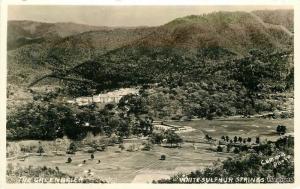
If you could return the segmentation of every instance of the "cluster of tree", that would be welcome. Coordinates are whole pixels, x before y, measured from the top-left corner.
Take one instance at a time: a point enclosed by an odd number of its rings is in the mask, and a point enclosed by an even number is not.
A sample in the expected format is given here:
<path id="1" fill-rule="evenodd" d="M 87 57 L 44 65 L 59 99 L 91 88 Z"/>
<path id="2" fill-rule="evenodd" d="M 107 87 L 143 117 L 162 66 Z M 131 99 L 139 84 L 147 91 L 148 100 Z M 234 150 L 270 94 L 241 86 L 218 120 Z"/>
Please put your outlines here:
<path id="1" fill-rule="evenodd" d="M 19 109 L 15 114 L 8 116 L 7 123 L 7 139 L 32 139 L 51 140 L 65 136 L 67 136 L 71 139 L 78 140 L 85 138 L 88 132 L 92 132 L 94 134 L 104 134 L 109 137 L 114 133 L 121 137 L 128 137 L 131 135 L 142 135 L 146 136 L 152 133 L 152 119 L 138 110 L 134 105 L 128 105 L 129 109 L 125 108 L 127 105 L 121 106 L 123 105 L 117 106 L 113 104 L 107 104 L 103 109 L 99 108 L 94 104 L 83 107 L 72 106 L 55 100 L 40 101 L 36 100 Z"/>
<path id="2" fill-rule="evenodd" d="M 177 133 L 176 133 L 172 130 L 167 130 L 163 132 L 153 132 L 151 136 L 150 134 L 151 140 L 151 142 L 154 144 L 161 144 L 165 141 L 166 143 L 171 145 L 172 148 L 175 143 L 175 146 L 177 146 L 184 141 L 183 140 Z"/>
<path id="3" fill-rule="evenodd" d="M 252 139 L 251 137 L 244 138 L 240 137 L 234 136 L 232 140 L 229 136 L 223 136 L 221 137 L 222 141 L 229 143 L 238 143 L 236 142 L 243 143 L 251 143 Z M 256 137 L 255 138 L 255 143 L 258 144 L 260 143 L 260 137 L 258 136 Z"/>
<path id="4" fill-rule="evenodd" d="M 65 106 L 59 104 L 47 103 L 49 104 L 43 103 L 39 103 L 29 103 L 13 115 L 8 116 L 7 121 L 7 139 L 53 139 L 57 137 L 63 137 L 64 133 L 64 127 L 68 128 L 68 125 L 74 123 L 74 118 L 73 113 L 71 109 Z"/>
<path id="5" fill-rule="evenodd" d="M 232 152 L 237 154 L 238 153 L 247 151 L 252 148 L 252 146 L 248 144 L 251 144 L 252 138 L 250 137 L 245 138 L 234 136 L 232 139 L 228 136 L 222 136 L 221 139 L 223 140 L 219 141 L 219 144 L 216 149 L 217 152 L 222 152 L 226 151 L 227 153 Z M 253 144 L 259 145 L 260 143 L 260 137 L 258 136 L 256 137 L 255 138 L 255 143 Z M 210 136 L 206 135 L 206 139 L 209 139 L 209 137 Z M 225 144 L 224 148 L 222 145 L 222 144 L 224 145 Z"/>
<path id="6" fill-rule="evenodd" d="M 276 129 L 277 133 L 280 135 L 284 135 L 285 134 L 287 129 L 286 130 L 286 126 L 282 125 L 278 125 Z"/>
<path id="7" fill-rule="evenodd" d="M 230 152 L 233 146 L 234 146 L 234 150 L 233 151 L 234 153 L 238 153 L 242 151 L 248 151 L 248 148 L 249 150 L 251 146 L 248 146 L 249 143 L 251 143 L 252 139 L 251 137 L 244 138 L 235 136 L 234 137 L 233 139 L 229 139 L 231 138 L 227 136 L 222 136 L 221 138 L 223 142 L 225 142 L 227 152 Z M 258 151 L 261 149 L 270 149 L 270 145 L 272 142 L 270 141 L 269 140 L 267 144 L 261 144 L 260 142 L 260 138 L 258 135 L 255 139 L 255 144 L 260 144 L 262 145 L 252 147 L 254 150 Z M 280 135 L 281 135 L 285 134 L 286 130 L 286 126 L 280 125 L 278 125 L 276 129 L 277 133 Z M 223 147 L 219 145 L 218 145 L 216 150 L 219 152 L 221 152 L 223 151 Z M 205 138 L 208 140 L 211 139 L 207 134 Z M 281 139 L 283 140 L 280 139 L 276 142 L 282 142 L 280 141 L 287 139 L 285 138 Z M 233 145 L 237 143 L 242 144 L 242 145 Z"/>
<path id="8" fill-rule="evenodd" d="M 153 117 L 172 119 L 182 119 L 186 117 L 189 119 L 195 117 L 211 119 L 222 116 L 245 115 L 250 115 L 262 112 L 270 112 L 275 111 L 280 104 L 280 101 L 270 100 L 266 100 L 269 98 L 268 93 L 255 94 L 252 100 L 249 96 L 246 88 L 239 83 L 233 80 L 227 80 L 225 84 L 225 79 L 222 79 L 213 81 L 203 80 L 200 82 L 189 82 L 173 88 L 166 85 L 159 85 L 148 90 L 141 90 L 141 95 L 137 96 L 132 95 L 125 98 L 127 102 L 129 99 L 133 105 L 132 112 L 136 106 L 136 110 L 141 112 L 146 111 Z"/>
<path id="9" fill-rule="evenodd" d="M 176 116 L 176 114 L 211 118 L 215 116 L 243 114 L 247 115 L 265 111 L 273 111 L 276 107 L 276 103 L 265 100 L 269 93 L 286 91 L 293 88 L 293 67 L 291 57 L 292 52 L 277 52 L 273 53 L 256 50 L 251 50 L 248 56 L 241 58 L 234 58 L 230 56 L 224 59 L 218 58 L 206 58 L 210 54 L 221 51 L 213 48 L 207 49 L 203 55 L 203 49 L 198 51 L 196 55 L 192 56 L 177 49 L 159 48 L 155 50 L 146 48 L 132 49 L 129 48 L 122 51 L 112 52 L 93 61 L 87 62 L 73 70 L 72 74 L 77 77 L 81 77 L 94 83 L 94 86 L 83 84 L 82 87 L 90 86 L 89 91 L 93 88 L 97 92 L 107 89 L 123 87 L 135 85 L 145 85 L 153 83 L 157 83 L 160 88 L 153 94 L 142 97 L 148 106 L 150 106 L 155 116 Z M 77 82 L 76 88 L 80 88 L 81 84 Z M 77 91 L 87 91 L 83 87 Z M 68 86 L 72 89 L 71 82 Z M 156 104 L 150 104 L 155 101 L 156 99 Z M 175 111 L 179 108 L 181 112 Z M 163 105 L 167 105 L 162 109 Z"/>
<path id="10" fill-rule="evenodd" d="M 248 51 L 249 55 L 242 58 L 237 58 L 235 56 L 228 58 L 207 58 L 208 54 L 219 54 L 222 49 L 216 50 L 218 48 L 199 49 L 195 55 L 190 55 L 182 49 L 164 48 L 159 48 L 155 49 L 142 47 L 140 48 L 128 48 L 111 52 L 92 61 L 87 62 L 76 68 L 75 73 L 82 76 L 86 79 L 99 83 L 98 88 L 112 88 L 129 85 L 156 83 L 162 83 L 172 87 L 180 85 L 187 82 L 198 82 L 204 79 L 214 81 L 222 78 L 227 79 L 232 79 L 240 83 L 251 91 L 255 91 L 269 88 L 277 92 L 276 84 L 280 84 L 284 85 L 287 81 L 288 76 L 292 73 L 293 68 L 290 64 L 289 55 L 293 52 L 277 52 L 273 53 L 260 51 L 255 49 Z M 282 82 L 274 84 L 266 81 L 282 81 Z M 284 88 L 279 90 L 286 90 L 286 85 Z M 261 86 L 265 84 L 270 86 Z"/>
<path id="11" fill-rule="evenodd" d="M 239 154 L 239 157 L 235 158 L 234 159 L 230 158 L 213 167 L 209 167 L 203 170 L 200 170 L 186 174 L 180 174 L 173 176 L 169 179 L 163 179 L 156 181 L 152 181 L 155 183 L 183 183 L 185 178 L 227 178 L 232 177 L 234 183 L 240 183 L 247 182 L 244 180 L 238 180 L 237 178 L 241 177 L 256 178 L 261 178 L 260 182 L 266 183 L 268 182 L 282 182 L 282 181 L 274 179 L 273 181 L 268 181 L 267 179 L 268 177 L 281 178 L 287 178 L 287 180 L 283 182 L 293 182 L 294 178 L 294 149 L 294 138 L 290 136 L 285 136 L 287 137 L 281 138 L 274 142 L 270 142 L 267 144 L 261 144 L 252 152 L 249 151 L 248 153 Z M 278 155 L 284 153 L 285 156 L 280 157 L 278 161 L 281 161 L 276 166 L 272 163 L 262 164 L 261 162 L 266 159 L 273 158 Z M 189 183 L 200 183 L 196 180 L 190 179 L 192 180 L 187 179 Z M 212 182 L 215 183 L 222 183 L 219 179 Z M 290 158 L 285 158 L 286 156 L 290 156 Z"/>
<path id="12" fill-rule="evenodd" d="M 37 154 L 38 152 L 41 157 L 41 154 L 45 152 L 43 147 L 42 146 L 40 140 L 39 142 L 39 146 L 37 152 Z"/>
<path id="13" fill-rule="evenodd" d="M 73 142 L 71 142 L 66 153 L 69 154 L 75 154 L 75 153 L 77 149 L 77 145 Z"/>

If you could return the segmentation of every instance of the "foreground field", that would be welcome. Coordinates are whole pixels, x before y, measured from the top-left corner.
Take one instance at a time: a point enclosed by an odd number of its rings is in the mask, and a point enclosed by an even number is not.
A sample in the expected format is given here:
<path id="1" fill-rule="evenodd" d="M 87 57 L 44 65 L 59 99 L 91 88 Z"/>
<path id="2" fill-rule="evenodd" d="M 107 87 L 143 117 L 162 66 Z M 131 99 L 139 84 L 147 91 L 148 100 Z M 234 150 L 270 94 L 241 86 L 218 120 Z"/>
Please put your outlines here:
<path id="1" fill-rule="evenodd" d="M 106 152 L 95 152 L 95 160 L 90 160 L 90 154 L 81 152 L 76 153 L 76 155 L 60 156 L 30 156 L 23 161 L 19 160 L 7 161 L 10 163 L 17 164 L 20 166 L 27 166 L 31 165 L 36 166 L 58 167 L 63 172 L 76 176 L 86 176 L 89 169 L 91 170 L 93 175 L 106 181 L 115 183 L 126 182 L 151 182 L 153 179 L 166 178 L 179 172 L 191 171 L 208 166 L 212 165 L 214 161 L 223 160 L 230 156 L 229 154 L 218 153 L 214 153 L 205 149 L 210 145 L 203 145 L 195 150 L 190 144 L 186 144 L 179 148 L 164 148 L 156 145 L 152 151 L 145 151 L 129 152 L 125 151 L 119 152 L 118 147 L 110 147 Z M 161 154 L 165 154 L 167 158 L 165 161 L 159 160 Z M 70 157 L 74 160 L 70 163 L 66 163 L 66 157 Z M 83 160 L 87 160 L 85 164 L 82 164 Z M 98 160 L 102 160 L 100 164 L 98 164 Z"/>
<path id="2" fill-rule="evenodd" d="M 153 149 L 149 151 L 138 151 L 130 152 L 125 150 L 121 151 L 117 145 L 108 147 L 105 151 L 98 151 L 94 153 L 95 159 L 93 160 L 90 159 L 91 154 L 79 151 L 74 155 L 64 154 L 60 156 L 56 156 L 50 152 L 52 141 L 41 141 L 42 145 L 45 146 L 45 152 L 41 157 L 36 154 L 32 154 L 24 159 L 19 157 L 9 158 L 7 163 L 16 166 L 21 166 L 28 167 L 29 165 L 36 166 L 45 166 L 53 168 L 58 167 L 62 172 L 79 177 L 84 176 L 88 177 L 92 176 L 112 183 L 121 183 L 136 182 L 145 183 L 164 178 L 168 178 L 173 175 L 182 172 L 186 173 L 208 167 L 213 165 L 235 155 L 231 153 L 216 152 L 208 149 L 215 148 L 215 144 L 210 144 L 203 142 L 204 135 L 208 134 L 214 138 L 219 139 L 222 135 L 248 137 L 252 137 L 259 136 L 265 139 L 272 140 L 278 138 L 276 132 L 276 125 L 281 124 L 287 126 L 287 133 L 293 133 L 293 119 L 281 120 L 251 119 L 238 119 L 236 120 L 214 120 L 212 121 L 204 120 L 185 122 L 174 122 L 173 124 L 189 126 L 195 129 L 193 132 L 184 132 L 179 134 L 185 139 L 180 148 L 167 148 L 156 144 Z M 16 145 L 28 145 L 31 143 L 38 143 L 38 141 L 20 141 L 13 144 Z M 162 154 L 166 155 L 166 160 L 159 160 Z M 68 157 L 72 158 L 72 163 L 66 163 Z M 130 144 L 124 143 L 125 149 L 128 149 Z M 20 152 L 17 156 L 21 156 Z M 85 164 L 82 163 L 86 160 Z"/>

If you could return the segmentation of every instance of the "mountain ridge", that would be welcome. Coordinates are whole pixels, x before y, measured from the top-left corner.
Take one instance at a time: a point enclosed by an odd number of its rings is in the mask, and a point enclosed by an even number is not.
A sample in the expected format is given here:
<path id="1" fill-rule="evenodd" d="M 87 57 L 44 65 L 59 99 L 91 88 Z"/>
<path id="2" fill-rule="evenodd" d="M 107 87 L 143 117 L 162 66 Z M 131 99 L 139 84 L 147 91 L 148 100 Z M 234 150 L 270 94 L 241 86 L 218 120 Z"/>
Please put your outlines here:
<path id="1" fill-rule="evenodd" d="M 117 58 L 118 51 L 125 51 L 129 53 L 146 50 L 151 51 L 156 48 L 172 48 L 175 54 L 180 52 L 194 56 L 199 51 L 206 56 L 209 52 L 213 56 L 209 50 L 214 49 L 212 52 L 218 56 L 230 56 L 243 57 L 252 49 L 259 49 L 263 51 L 280 51 L 290 49 L 293 45 L 293 36 L 289 35 L 281 28 L 268 23 L 264 23 L 251 13 L 245 12 L 218 12 L 199 16 L 192 15 L 176 19 L 161 26 L 156 27 L 121 28 L 110 29 L 106 28 L 102 30 L 86 31 L 65 37 L 59 38 L 50 42 L 46 41 L 34 44 L 28 44 L 22 47 L 15 49 L 11 56 L 16 59 L 15 62 L 21 63 L 36 62 L 35 64 L 43 64 L 50 69 L 51 74 L 51 69 L 66 70 L 71 69 L 83 63 L 86 65 L 88 61 L 96 60 L 106 55 L 106 53 L 112 54 L 116 53 Z M 42 57 L 27 56 L 26 54 L 31 54 L 33 46 L 38 51 L 37 54 L 43 54 Z M 15 58 L 19 56 L 26 55 L 24 59 Z"/>

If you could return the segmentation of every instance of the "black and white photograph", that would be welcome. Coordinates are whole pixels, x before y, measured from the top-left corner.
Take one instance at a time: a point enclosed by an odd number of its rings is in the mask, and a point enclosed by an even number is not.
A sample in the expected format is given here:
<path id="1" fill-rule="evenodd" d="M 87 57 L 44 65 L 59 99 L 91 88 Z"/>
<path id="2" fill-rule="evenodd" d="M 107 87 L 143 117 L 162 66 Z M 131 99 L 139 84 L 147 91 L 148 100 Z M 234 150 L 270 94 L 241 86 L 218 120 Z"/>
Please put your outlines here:
<path id="1" fill-rule="evenodd" d="M 55 183 L 60 184 L 72 183 L 83 184 L 95 183 L 100 184 L 131 183 L 168 184 L 267 184 L 275 183 L 288 184 L 295 183 L 294 128 L 294 5 L 189 5 L 163 6 L 159 5 L 141 6 L 61 5 L 7 5 L 6 59 L 7 71 L 6 100 L 6 154 L 5 171 L 6 183 L 13 184 Z"/>

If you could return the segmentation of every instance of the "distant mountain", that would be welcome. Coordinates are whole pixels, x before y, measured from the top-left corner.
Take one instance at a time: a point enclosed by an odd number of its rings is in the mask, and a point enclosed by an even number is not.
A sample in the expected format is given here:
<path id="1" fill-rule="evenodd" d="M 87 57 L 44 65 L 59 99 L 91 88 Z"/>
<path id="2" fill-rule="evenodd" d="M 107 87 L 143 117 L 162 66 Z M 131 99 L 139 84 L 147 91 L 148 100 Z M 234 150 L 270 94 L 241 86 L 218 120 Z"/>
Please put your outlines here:
<path id="1" fill-rule="evenodd" d="M 47 61 L 50 62 L 59 67 L 60 67 L 62 63 L 65 70 L 65 67 L 70 68 L 88 60 L 92 60 L 112 50 L 125 46 L 134 41 L 140 40 L 151 33 L 156 28 L 147 28 L 141 27 L 139 28 L 112 28 L 108 30 L 94 31 L 87 32 L 76 35 L 70 36 L 56 42 L 51 48 L 48 52 L 48 57 Z M 57 60 L 63 60 L 63 62 L 59 61 Z"/>
<path id="2" fill-rule="evenodd" d="M 15 49 L 24 45 L 29 44 L 36 43 L 40 43 L 46 41 L 52 41 L 61 38 L 81 33 L 88 31 L 99 30 L 103 30 L 108 28 L 106 27 L 101 27 L 85 25 L 81 24 L 69 23 L 46 23 L 31 21 L 23 20 L 25 21 L 8 21 L 8 26 L 7 31 L 8 37 L 8 41 L 7 45 L 9 50 Z"/>
<path id="3" fill-rule="evenodd" d="M 231 74 L 229 68 L 223 67 L 222 63 L 233 61 L 246 57 L 257 56 L 268 61 L 268 56 L 279 57 L 293 52 L 293 35 L 284 28 L 274 24 L 265 23 L 258 17 L 252 13 L 238 12 L 219 12 L 201 16 L 190 16 L 179 18 L 161 26 L 155 28 L 150 34 L 146 35 L 138 40 L 134 40 L 122 47 L 112 50 L 89 61 L 85 62 L 65 71 L 65 76 L 84 79 L 85 82 L 88 81 L 100 90 L 113 87 L 121 87 L 149 83 L 155 83 L 170 80 L 179 80 L 187 82 L 210 78 L 209 80 L 217 80 L 218 76 L 214 76 L 215 72 L 227 73 L 218 79 L 220 80 L 225 79 Z M 287 69 L 290 70 L 289 62 L 285 62 Z M 282 75 L 289 74 L 289 72 Z"/>
<path id="4" fill-rule="evenodd" d="M 160 27 L 148 37 L 143 40 L 141 45 L 145 47 L 166 47 L 190 49 L 191 50 L 215 47 L 222 48 L 230 51 L 239 55 L 245 55 L 250 49 L 254 48 L 264 50 L 282 50 L 293 44 L 293 37 L 282 28 L 276 25 L 263 23 L 259 18 L 250 13 L 242 12 L 217 12 L 201 16 L 194 15 L 176 19 Z"/>
<path id="5" fill-rule="evenodd" d="M 273 53 L 293 50 L 293 33 L 285 27 L 293 27 L 293 22 L 287 25 L 282 25 L 284 18 L 292 21 L 293 14 L 285 14 L 278 10 L 278 21 L 269 21 L 267 15 L 277 15 L 276 11 L 272 12 L 265 11 L 255 11 L 251 13 L 243 12 L 217 12 L 204 15 L 193 15 L 176 19 L 159 27 L 121 28 L 100 28 L 78 25 L 73 25 L 62 27 L 42 23 L 36 24 L 23 22 L 21 29 L 14 30 L 16 36 L 30 37 L 32 44 L 22 45 L 9 52 L 9 80 L 28 84 L 42 77 L 41 73 L 46 73 L 52 76 L 59 76 L 60 80 L 69 77 L 90 81 L 96 83 L 107 83 L 101 87 L 116 83 L 137 84 L 136 78 L 132 82 L 131 78 L 137 77 L 140 82 L 152 81 L 158 71 L 165 72 L 178 72 L 177 68 L 187 70 L 192 69 L 193 62 L 205 61 L 213 64 L 248 56 L 253 49 L 266 53 Z M 16 74 L 15 67 L 21 65 L 32 69 L 28 73 Z M 125 72 L 125 77 L 117 74 L 121 72 Z M 173 61 L 179 61 L 180 65 L 176 63 L 177 69 Z M 159 82 L 159 76 L 154 80 Z M 188 65 L 183 65 L 188 61 Z M 42 67 L 43 72 L 39 71 Z"/>
<path id="6" fill-rule="evenodd" d="M 294 11 L 292 10 L 288 10 L 259 10 L 251 12 L 261 18 L 263 22 L 271 24 L 280 25 L 284 27 L 293 33 L 294 29 Z"/>
<path id="7" fill-rule="evenodd" d="M 14 83 L 25 84 L 25 85 L 40 76 L 40 73 L 51 73 L 55 69 L 70 67 L 94 58 L 106 52 L 124 45 L 133 40 L 138 39 L 151 32 L 151 28 L 137 27 L 125 28 L 92 26 L 72 23 L 45 23 L 30 21 L 8 21 L 8 40 L 7 44 L 8 48 L 8 79 Z M 18 67 L 24 67 L 27 72 L 22 72 L 18 71 Z"/>

